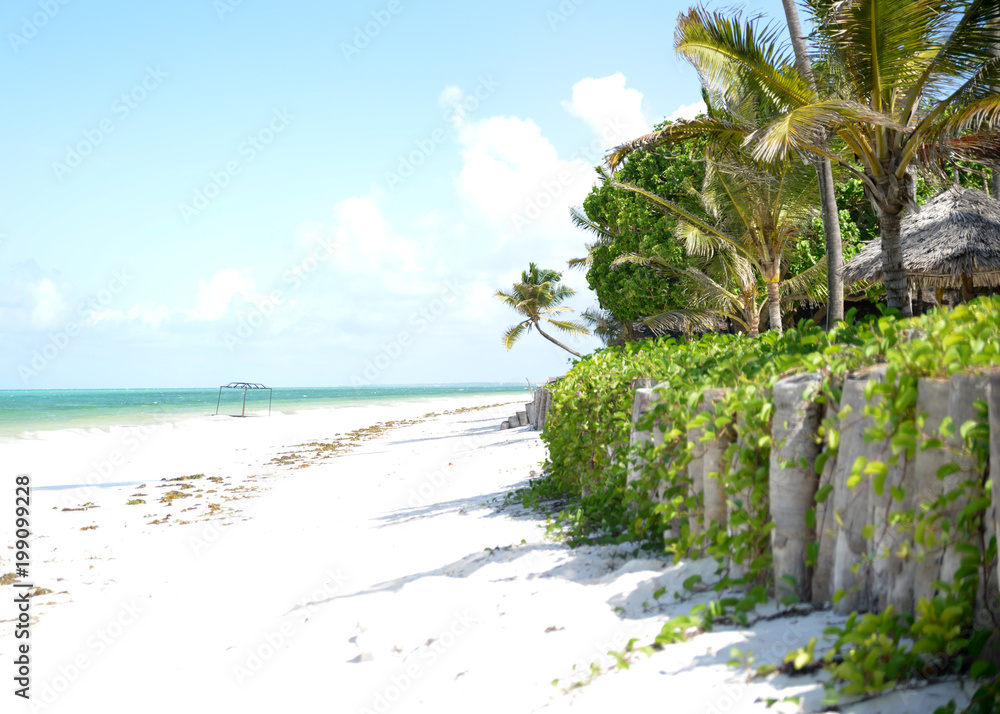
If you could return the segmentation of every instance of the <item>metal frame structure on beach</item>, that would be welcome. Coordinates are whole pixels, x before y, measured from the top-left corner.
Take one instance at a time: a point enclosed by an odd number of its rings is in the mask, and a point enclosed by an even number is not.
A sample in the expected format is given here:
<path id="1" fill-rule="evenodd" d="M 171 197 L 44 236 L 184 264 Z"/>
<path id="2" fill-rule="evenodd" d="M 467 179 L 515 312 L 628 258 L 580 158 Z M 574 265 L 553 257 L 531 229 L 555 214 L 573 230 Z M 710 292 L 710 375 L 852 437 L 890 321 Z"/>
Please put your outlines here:
<path id="1" fill-rule="evenodd" d="M 247 391 L 253 389 L 267 390 L 269 393 L 269 401 L 268 414 L 270 417 L 271 411 L 271 407 L 273 394 L 272 389 L 262 384 L 246 382 L 232 382 L 228 384 L 220 386 L 219 391 L 219 397 L 217 403 L 217 408 L 216 415 L 218 415 L 221 402 L 222 389 L 243 389 L 244 393 L 242 411 L 239 417 L 245 417 L 245 408 Z"/>

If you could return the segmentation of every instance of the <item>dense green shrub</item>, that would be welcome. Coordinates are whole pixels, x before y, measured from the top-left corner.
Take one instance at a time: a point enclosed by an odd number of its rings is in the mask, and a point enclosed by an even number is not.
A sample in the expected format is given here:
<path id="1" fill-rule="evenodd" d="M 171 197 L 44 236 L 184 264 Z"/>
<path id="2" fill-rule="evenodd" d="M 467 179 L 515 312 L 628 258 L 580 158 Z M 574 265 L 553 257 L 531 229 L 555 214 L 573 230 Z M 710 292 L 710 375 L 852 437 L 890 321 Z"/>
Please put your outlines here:
<path id="1" fill-rule="evenodd" d="M 947 662 L 947 672 L 973 670 L 977 676 L 993 672 L 987 665 L 971 665 L 983 641 L 982 628 L 996 630 L 996 621 L 972 616 L 980 578 L 996 556 L 996 540 L 983 531 L 983 514 L 990 504 L 986 467 L 988 454 L 985 403 L 980 404 L 980 418 L 961 425 L 943 425 L 941 434 L 923 434 L 923 415 L 916 413 L 916 381 L 921 377 L 945 377 L 958 371 L 984 371 L 1000 363 L 1000 298 L 987 298 L 903 321 L 889 315 L 857 325 L 850 320 L 827 333 L 806 322 L 780 336 L 709 335 L 686 343 L 670 339 L 606 349 L 583 360 L 553 388 L 553 405 L 542 436 L 550 448 L 546 474 L 523 494 L 526 502 L 558 497 L 567 503 L 558 519 L 572 538 L 633 539 L 664 547 L 677 558 L 711 555 L 720 563 L 716 590 L 742 585 L 743 598 L 724 598 L 708 612 L 741 620 L 771 590 L 768 497 L 772 401 L 771 386 L 782 377 L 807 370 L 823 377 L 816 401 L 840 402 L 839 383 L 846 372 L 869 364 L 888 364 L 885 381 L 869 384 L 869 393 L 883 398 L 865 408 L 877 425 L 865 439 L 886 443 L 879 460 L 853 464 L 852 480 L 870 479 L 873 491 L 881 495 L 886 469 L 902 458 L 912 459 L 917 449 L 947 448 L 948 438 L 960 433 L 963 452 L 978 464 L 978 475 L 934 500 L 897 515 L 896 525 L 910 533 L 915 547 L 923 549 L 950 542 L 966 557 L 954 583 L 940 584 L 940 598 L 919 601 L 916 616 L 881 615 L 880 636 L 867 634 L 873 619 L 852 619 L 837 635 L 837 643 L 827 656 L 834 683 L 842 680 L 846 693 L 878 693 L 919 672 L 930 659 Z M 703 533 L 692 533 L 689 524 L 704 506 L 690 495 L 686 467 L 692 455 L 688 431 L 697 425 L 711 441 L 719 428 L 734 429 L 737 438 L 726 454 L 722 478 L 731 502 L 730 528 L 707 523 Z M 637 377 L 653 377 L 660 385 L 658 402 L 639 424 L 662 432 L 661 444 L 629 448 L 632 400 L 631 382 Z M 838 453 L 836 414 L 823 420 L 818 471 Z M 705 388 L 731 388 L 712 416 L 696 413 Z M 625 484 L 629 461 L 639 464 L 639 480 Z M 957 516 L 944 516 L 958 498 L 965 504 Z M 939 620 L 946 620 L 948 637 L 927 636 L 944 628 Z M 743 565 L 739 578 L 731 577 L 730 564 Z M 818 500 L 829 497 L 821 488 Z M 891 495 L 902 502 L 902 491 Z"/>

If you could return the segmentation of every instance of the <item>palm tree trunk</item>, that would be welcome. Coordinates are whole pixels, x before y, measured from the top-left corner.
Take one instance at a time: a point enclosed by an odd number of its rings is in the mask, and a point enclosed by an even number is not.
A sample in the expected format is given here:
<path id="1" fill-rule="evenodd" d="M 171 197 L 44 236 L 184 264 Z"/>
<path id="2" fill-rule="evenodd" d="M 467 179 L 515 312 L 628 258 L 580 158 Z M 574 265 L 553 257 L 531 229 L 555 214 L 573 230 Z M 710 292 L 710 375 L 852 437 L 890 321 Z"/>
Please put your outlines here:
<path id="1" fill-rule="evenodd" d="M 843 265 L 843 257 L 842 240 L 831 161 L 825 157 L 821 157 L 817 167 L 819 181 L 821 209 L 824 227 L 827 268 L 828 298 L 827 317 L 827 329 L 832 328 L 835 323 L 844 319 L 844 284 L 840 271 Z M 821 149 L 826 149 L 825 137 L 820 141 Z"/>
<path id="2" fill-rule="evenodd" d="M 755 301 L 752 301 L 745 305 L 744 312 L 744 320 L 748 327 L 748 336 L 756 338 L 759 334 L 759 324 L 760 320 L 759 311 Z"/>
<path id="3" fill-rule="evenodd" d="M 903 317 L 909 317 L 912 313 L 907 279 L 904 267 L 901 243 L 901 227 L 903 215 L 903 210 L 892 213 L 884 210 L 879 217 L 881 238 L 883 274 L 886 291 L 886 296 L 888 307 L 898 309 Z"/>
<path id="4" fill-rule="evenodd" d="M 827 314 L 827 328 L 832 327 L 835 322 L 844 318 L 844 290 L 843 281 L 839 271 L 843 263 L 842 241 L 831 161 L 824 156 L 816 163 L 819 187 L 821 210 L 823 219 L 827 262 L 828 299 Z M 798 70 L 812 90 L 816 92 L 816 86 L 808 53 L 794 0 L 782 0 L 789 32 Z M 826 138 L 825 131 L 819 142 L 821 149 L 826 150 Z"/>
<path id="5" fill-rule="evenodd" d="M 547 339 L 558 346 L 569 352 L 578 358 L 582 359 L 582 355 L 557 340 L 543 331 L 539 323 L 535 321 L 535 326 L 540 334 Z"/>
<path id="6" fill-rule="evenodd" d="M 992 198 L 996 199 L 1000 199 L 1000 167 L 992 167 L 989 188 Z M 996 56 L 1000 56 L 1000 29 L 994 29 L 994 36 L 996 39 L 992 47 L 992 53 Z M 993 92 L 1000 92 L 1000 87 L 994 85 Z"/>
<path id="7" fill-rule="evenodd" d="M 766 278 L 766 285 L 768 297 L 768 302 L 770 329 L 777 331 L 778 335 L 783 333 L 782 327 L 780 301 L 779 285 L 776 276 L 770 278 Z"/>

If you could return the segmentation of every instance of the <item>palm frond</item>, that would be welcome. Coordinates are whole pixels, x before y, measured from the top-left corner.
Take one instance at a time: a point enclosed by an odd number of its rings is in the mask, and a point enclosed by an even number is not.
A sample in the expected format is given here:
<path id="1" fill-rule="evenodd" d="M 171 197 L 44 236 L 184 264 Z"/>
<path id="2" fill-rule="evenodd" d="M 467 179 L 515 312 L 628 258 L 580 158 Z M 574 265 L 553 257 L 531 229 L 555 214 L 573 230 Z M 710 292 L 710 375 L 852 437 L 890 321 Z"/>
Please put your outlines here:
<path id="1" fill-rule="evenodd" d="M 666 213 L 675 215 L 690 224 L 728 244 L 738 251 L 745 252 L 745 248 L 738 239 L 726 234 L 710 224 L 703 219 L 680 206 L 659 196 L 652 192 L 632 184 L 616 181 L 612 182 L 615 187 L 636 193 L 644 197 Z M 748 260 L 754 260 L 753 256 L 747 255 Z"/>
<path id="2" fill-rule="evenodd" d="M 936 123 L 922 138 L 925 145 L 934 144 L 944 147 L 946 140 L 961 137 L 970 131 L 979 130 L 996 131 L 1000 130 L 1000 94 L 994 93 L 963 106 L 946 118 Z"/>
<path id="3" fill-rule="evenodd" d="M 702 117 L 691 120 L 677 121 L 659 130 L 624 143 L 613 149 L 606 155 L 607 166 L 613 171 L 618 169 L 630 154 L 638 150 L 672 145 L 696 138 L 709 138 L 716 147 L 732 146 L 737 147 L 742 146 L 750 132 L 746 127 L 730 121 L 706 117 Z"/>
<path id="4" fill-rule="evenodd" d="M 700 6 L 679 15 L 675 36 L 675 51 L 695 66 L 703 83 L 716 98 L 717 107 L 737 116 L 741 115 L 749 104 L 767 103 L 764 113 L 783 111 L 815 101 L 814 93 L 798 72 L 788 47 L 780 39 L 785 27 L 776 23 L 764 24 L 759 16 L 745 21 L 740 13 L 709 12 Z"/>
<path id="5" fill-rule="evenodd" d="M 696 329 L 711 331 L 719 328 L 719 320 L 728 317 L 735 320 L 745 327 L 745 323 L 737 316 L 728 314 L 724 312 L 710 309 L 685 309 L 669 311 L 643 318 L 642 322 L 656 334 L 661 335 L 670 332 L 689 332 Z"/>
<path id="6" fill-rule="evenodd" d="M 503 336 L 504 345 L 507 350 L 510 350 L 515 342 L 522 336 L 528 332 L 530 332 L 531 324 L 530 320 L 525 322 L 519 323 L 507 329 Z"/>
<path id="7" fill-rule="evenodd" d="M 546 321 L 565 333 L 589 335 L 590 333 L 588 328 L 582 324 L 570 321 L 554 320 L 550 318 Z"/>
<path id="8" fill-rule="evenodd" d="M 781 282 L 781 288 L 785 295 L 794 294 L 804 294 L 816 302 L 823 302 L 828 298 L 827 273 L 827 261 L 824 258 L 811 267 L 794 276 L 786 278 Z"/>
<path id="9" fill-rule="evenodd" d="M 890 115 L 856 102 L 844 100 L 827 100 L 794 109 L 780 116 L 766 126 L 762 127 L 749 136 L 747 144 L 752 146 L 752 155 L 757 161 L 772 162 L 786 159 L 791 152 L 815 151 L 816 139 L 824 130 L 832 133 L 841 132 L 841 136 L 856 153 L 871 156 L 873 150 L 870 145 L 859 143 L 856 136 L 852 136 L 845 128 L 858 124 L 867 124 L 903 132 L 907 130 Z M 839 159 L 833 158 L 839 163 L 844 164 Z"/>
<path id="10" fill-rule="evenodd" d="M 620 236 L 620 232 L 614 229 L 610 226 L 593 220 L 579 207 L 571 207 L 570 211 L 571 223 L 576 227 L 591 233 L 597 237 L 599 242 L 604 243 L 611 242 Z"/>
<path id="11" fill-rule="evenodd" d="M 904 112 L 907 117 L 914 113 L 919 102 L 930 99 L 946 106 L 958 106 L 983 97 L 983 92 L 990 93 L 996 85 L 996 58 L 993 53 L 997 43 L 997 29 L 1000 24 L 1000 7 L 997 3 L 980 1 L 957 3 L 943 9 L 940 2 L 935 9 L 939 16 L 938 28 L 940 39 L 931 45 L 936 49 L 926 63 L 920 76 L 910 89 Z M 944 98 L 951 91 L 951 97 Z"/>
<path id="12" fill-rule="evenodd" d="M 516 308 L 520 304 L 523 299 L 523 296 L 515 290 L 507 291 L 499 290 L 493 295 L 509 306 Z"/>
<path id="13" fill-rule="evenodd" d="M 714 234 L 703 231 L 698 227 L 680 219 L 673 232 L 683 241 L 685 249 L 689 255 L 701 257 L 710 258 L 726 244 Z"/>
<path id="14" fill-rule="evenodd" d="M 957 138 L 937 138 L 919 145 L 914 153 L 914 159 L 926 168 L 936 172 L 939 168 L 939 162 L 943 160 L 967 160 L 972 162 L 1000 167 L 1000 131 L 966 134 Z"/>
<path id="15" fill-rule="evenodd" d="M 598 245 L 597 243 L 584 244 L 587 251 L 586 257 L 580 258 L 573 258 L 568 260 L 567 264 L 570 269 L 589 269 L 593 262 L 593 254 Z"/>
<path id="16" fill-rule="evenodd" d="M 871 105 L 874 109 L 888 111 L 894 88 L 911 88 L 920 83 L 921 76 L 930 59 L 927 49 L 939 45 L 949 19 L 946 4 L 936 0 L 852 0 L 831 5 L 820 29 L 826 43 L 834 52 L 856 93 L 853 99 Z"/>
<path id="17" fill-rule="evenodd" d="M 581 313 L 581 317 L 590 327 L 593 334 L 600 339 L 605 346 L 623 344 L 626 340 L 626 332 L 624 323 L 620 320 L 609 310 L 603 310 L 599 308 L 589 308 Z"/>
<path id="18" fill-rule="evenodd" d="M 742 302 L 739 295 L 729 290 L 711 277 L 697 268 L 689 266 L 679 273 L 685 277 L 685 292 L 694 306 L 703 307 L 709 307 L 722 310 L 737 308 Z"/>

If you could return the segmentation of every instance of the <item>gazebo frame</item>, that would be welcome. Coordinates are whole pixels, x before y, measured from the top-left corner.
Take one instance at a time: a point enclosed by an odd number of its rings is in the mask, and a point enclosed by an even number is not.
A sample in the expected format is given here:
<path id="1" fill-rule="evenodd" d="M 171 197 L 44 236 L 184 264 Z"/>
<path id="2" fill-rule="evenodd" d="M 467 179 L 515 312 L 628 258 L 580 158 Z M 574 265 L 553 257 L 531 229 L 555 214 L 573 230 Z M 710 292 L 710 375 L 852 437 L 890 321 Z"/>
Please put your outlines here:
<path id="1" fill-rule="evenodd" d="M 273 394 L 271 388 L 259 383 L 239 382 L 232 382 L 228 384 L 220 386 L 216 415 L 218 415 L 221 402 L 222 389 L 243 389 L 244 393 L 242 411 L 240 417 L 245 417 L 246 396 L 248 390 L 255 389 L 266 389 L 269 393 L 269 401 L 268 414 L 270 417 L 271 411 L 271 407 Z"/>

